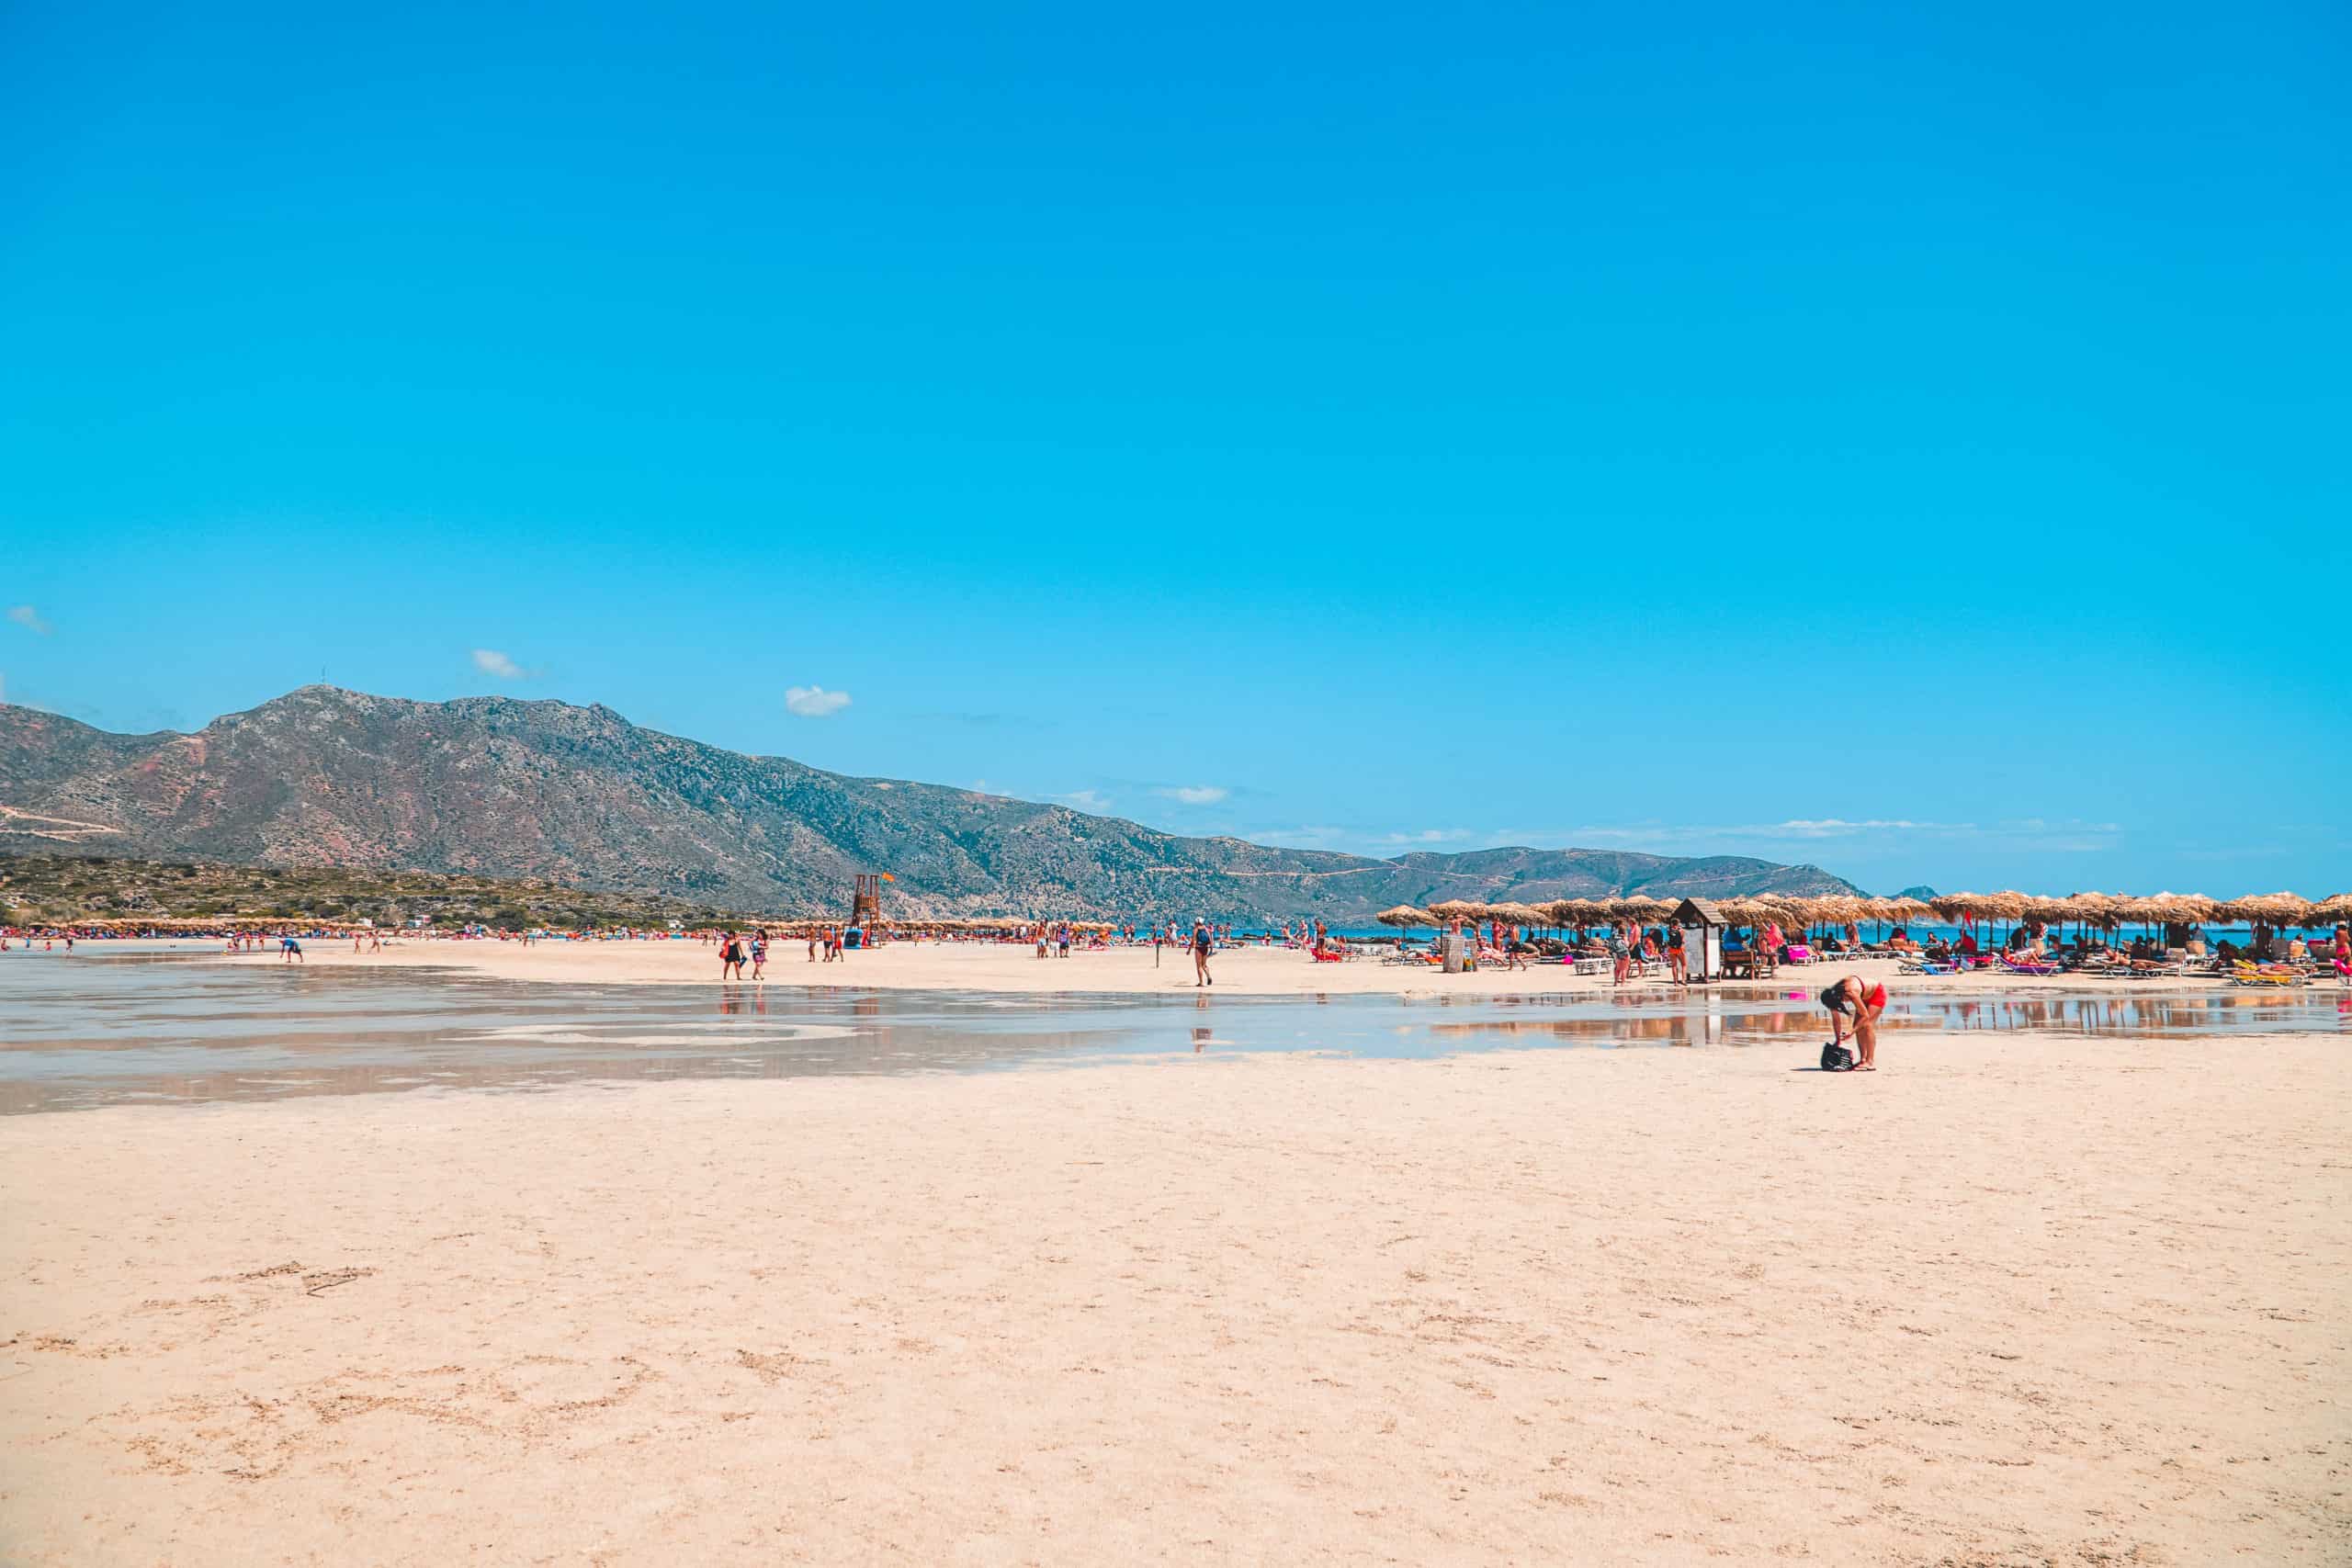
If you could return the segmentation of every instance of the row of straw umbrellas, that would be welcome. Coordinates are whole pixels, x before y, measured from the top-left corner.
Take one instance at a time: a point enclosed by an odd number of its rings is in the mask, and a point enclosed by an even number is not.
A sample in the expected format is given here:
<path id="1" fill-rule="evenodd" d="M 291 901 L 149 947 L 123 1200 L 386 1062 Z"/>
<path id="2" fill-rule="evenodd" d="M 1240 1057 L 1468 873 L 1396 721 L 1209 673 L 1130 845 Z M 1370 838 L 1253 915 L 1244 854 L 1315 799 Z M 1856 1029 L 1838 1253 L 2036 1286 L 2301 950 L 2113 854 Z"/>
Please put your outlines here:
<path id="1" fill-rule="evenodd" d="M 1950 923 L 2035 921 L 2051 925 L 2071 924 L 2109 931 L 2137 926 L 2245 924 L 2284 930 L 2321 927 L 2352 919 L 2352 892 L 2313 901 L 2285 892 L 2223 899 L 2165 892 L 2145 897 L 2086 892 L 2057 897 L 2007 892 L 1958 893 L 1932 898 L 1770 896 L 1718 899 L 1717 908 L 1733 925 L 1757 926 L 1774 921 L 1789 931 L 1863 923 L 1894 925 L 1932 917 Z M 1567 898 L 1541 903 L 1449 900 L 1422 908 L 1403 904 L 1378 913 L 1377 921 L 1399 930 L 1491 920 L 1515 925 L 1576 930 L 1623 922 L 1653 923 L 1671 914 L 1679 901 L 1639 895 L 1611 899 Z"/>

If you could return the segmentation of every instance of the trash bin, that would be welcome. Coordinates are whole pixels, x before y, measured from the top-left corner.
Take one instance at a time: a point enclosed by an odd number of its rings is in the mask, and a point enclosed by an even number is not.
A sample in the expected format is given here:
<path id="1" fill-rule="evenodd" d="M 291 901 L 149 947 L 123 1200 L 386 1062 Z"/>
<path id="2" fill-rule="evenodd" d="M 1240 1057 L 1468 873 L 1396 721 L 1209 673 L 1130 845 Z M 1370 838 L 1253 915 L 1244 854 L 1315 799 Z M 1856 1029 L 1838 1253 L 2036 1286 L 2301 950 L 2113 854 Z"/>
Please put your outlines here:
<path id="1" fill-rule="evenodd" d="M 857 949 L 863 946 L 863 932 L 861 929 L 853 927 L 846 930 L 843 935 L 843 949 Z"/>
<path id="2" fill-rule="evenodd" d="M 1438 943 L 1442 971 L 1448 974 L 1464 973 L 1472 967 L 1465 935 L 1458 931 L 1449 931 L 1439 935 Z"/>

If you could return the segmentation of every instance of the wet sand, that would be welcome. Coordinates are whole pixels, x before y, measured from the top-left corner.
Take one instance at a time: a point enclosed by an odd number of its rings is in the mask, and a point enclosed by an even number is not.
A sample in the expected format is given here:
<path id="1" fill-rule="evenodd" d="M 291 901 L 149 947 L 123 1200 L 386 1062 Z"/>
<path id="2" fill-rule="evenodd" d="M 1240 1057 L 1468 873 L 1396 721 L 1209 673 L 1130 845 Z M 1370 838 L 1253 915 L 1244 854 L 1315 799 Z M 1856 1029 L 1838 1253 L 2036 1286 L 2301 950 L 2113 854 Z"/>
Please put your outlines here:
<path id="1" fill-rule="evenodd" d="M 2352 1532 L 2345 1280 L 2352 1277 L 2352 1182 L 2343 1041 L 2307 1034 L 2232 1044 L 1941 1032 L 1890 1038 L 1879 1075 L 1813 1074 L 1809 1048 L 1515 1053 L 1413 1062 L 1214 1055 L 1047 1073 L 570 1088 L 526 1099 L 438 1093 L 17 1117 L 0 1128 L 0 1555 L 24 1563 L 588 1562 L 2337 1562 Z"/>
<path id="2" fill-rule="evenodd" d="M 1189 954 L 1170 949 L 1156 964 L 1151 948 L 1116 948 L 1041 960 L 1024 944 L 909 942 L 853 953 L 836 964 L 808 963 L 804 943 L 774 946 L 765 984 L 1007 993 L 1190 994 L 1197 988 Z M 571 984 L 717 984 L 721 970 L 716 946 L 692 942 L 516 942 L 410 939 L 368 954 L 326 940 L 308 944 L 307 963 L 334 965 L 436 965 L 508 978 Z M 1369 957 L 1338 963 L 1316 963 L 1300 951 L 1249 946 L 1219 953 L 1211 963 L 1216 992 L 1224 995 L 1394 995 L 1476 997 L 1606 994 L 1613 987 L 1609 974 L 1579 976 L 1557 962 L 1446 976 L 1425 964 L 1397 964 Z M 2086 980 L 1980 972 L 1953 976 L 1899 976 L 1894 960 L 1870 959 L 1784 966 L 1775 979 L 1718 986 L 1724 992 L 1819 987 L 1849 972 L 1926 990 L 2007 995 L 2084 988 L 2149 993 L 2224 988 L 2214 979 Z M 222 958 L 240 964 L 278 964 L 277 953 Z M 1652 969 L 1653 985 L 1663 979 L 1663 966 Z"/>

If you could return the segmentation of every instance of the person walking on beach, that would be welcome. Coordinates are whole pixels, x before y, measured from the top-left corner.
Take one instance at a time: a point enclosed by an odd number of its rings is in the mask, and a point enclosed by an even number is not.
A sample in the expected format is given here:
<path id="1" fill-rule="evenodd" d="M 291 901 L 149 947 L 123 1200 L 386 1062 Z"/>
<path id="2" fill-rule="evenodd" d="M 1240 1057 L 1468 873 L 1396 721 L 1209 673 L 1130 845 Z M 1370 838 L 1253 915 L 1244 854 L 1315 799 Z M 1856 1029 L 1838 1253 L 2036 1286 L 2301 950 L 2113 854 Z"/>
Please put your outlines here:
<path id="1" fill-rule="evenodd" d="M 1190 941 L 1196 969 L 1196 987 L 1214 984 L 1208 962 L 1214 947 L 1214 938 L 1204 920 L 1197 919 Z"/>
<path id="2" fill-rule="evenodd" d="M 2335 928 L 2331 951 L 2332 964 L 2338 976 L 2340 986 L 2352 987 L 2352 926 L 2339 923 Z"/>
<path id="3" fill-rule="evenodd" d="M 737 932 L 730 930 L 725 932 L 720 943 L 720 954 L 722 961 L 722 980 L 741 978 L 742 957 Z"/>
<path id="4" fill-rule="evenodd" d="M 1821 993 L 1820 1001 L 1833 1015 L 1834 1043 L 1842 1044 L 1849 1030 L 1856 1043 L 1857 1057 L 1853 1071 L 1874 1071 L 1878 1024 L 1889 999 L 1883 981 L 1866 987 L 1859 977 L 1849 975 Z"/>
<path id="5" fill-rule="evenodd" d="M 763 928 L 755 931 L 751 947 L 752 967 L 752 979 L 758 980 L 763 978 L 763 968 L 767 952 L 768 939 L 766 931 Z"/>

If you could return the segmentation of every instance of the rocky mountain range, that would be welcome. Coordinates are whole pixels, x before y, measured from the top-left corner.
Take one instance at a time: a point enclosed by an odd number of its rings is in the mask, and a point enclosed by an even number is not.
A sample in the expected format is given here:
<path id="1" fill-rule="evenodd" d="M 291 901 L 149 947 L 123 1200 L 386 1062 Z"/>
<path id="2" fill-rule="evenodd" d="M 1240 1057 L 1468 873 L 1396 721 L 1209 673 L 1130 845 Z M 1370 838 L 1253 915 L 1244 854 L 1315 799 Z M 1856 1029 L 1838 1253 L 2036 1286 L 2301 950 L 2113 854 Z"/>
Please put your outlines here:
<path id="1" fill-rule="evenodd" d="M 188 733 L 113 734 L 40 710 L 0 705 L 0 852 L 56 851 L 258 865 L 347 867 L 539 878 L 583 888 L 693 899 L 747 911 L 789 914 L 845 911 L 853 872 L 889 871 L 896 908 L 930 915 L 1046 914 L 1104 918 L 1322 919 L 1356 927 L 1390 904 L 1576 897 L 1854 893 L 1858 888 L 1819 869 L 1735 857 L 1680 859 L 1609 851 L 1503 848 L 1380 859 L 1164 833 L 1133 822 L 955 787 L 831 773 L 786 759 L 749 756 L 637 727 L 606 707 L 481 696 L 434 705 L 311 685 Z"/>

